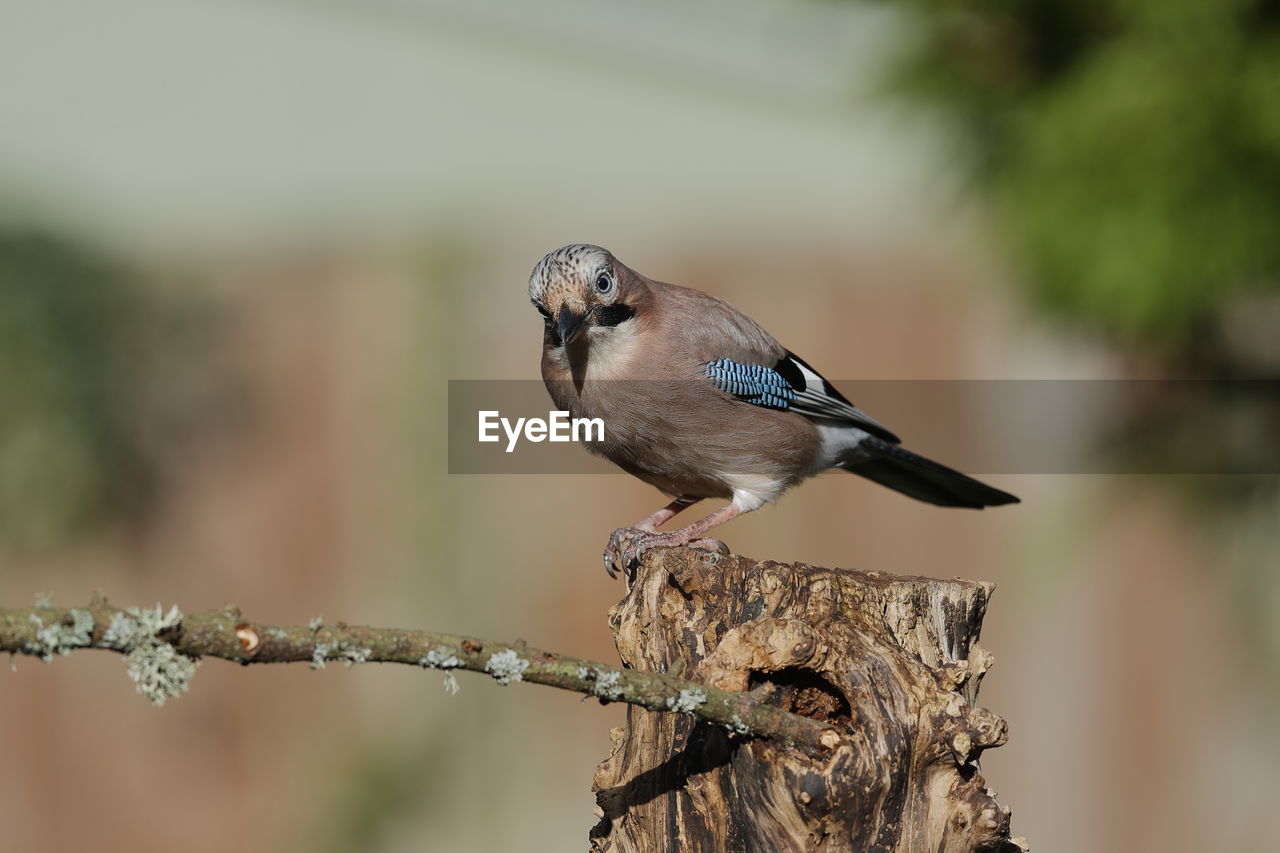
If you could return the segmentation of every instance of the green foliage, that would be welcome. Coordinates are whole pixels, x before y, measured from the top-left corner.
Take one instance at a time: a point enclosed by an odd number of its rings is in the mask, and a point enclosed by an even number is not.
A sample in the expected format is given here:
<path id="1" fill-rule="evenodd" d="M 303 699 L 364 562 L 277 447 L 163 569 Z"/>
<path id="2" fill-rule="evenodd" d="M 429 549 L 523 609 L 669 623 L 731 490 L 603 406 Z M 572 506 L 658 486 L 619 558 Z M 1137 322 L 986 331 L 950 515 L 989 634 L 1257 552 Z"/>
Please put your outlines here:
<path id="1" fill-rule="evenodd" d="M 58 241 L 40 236 L 0 234 L 0 411 L 0 540 L 26 545 L 51 544 L 110 511 L 139 503 L 147 489 L 145 465 L 130 435 L 123 403 L 130 397 L 130 364 L 136 326 L 144 305 L 120 268 Z"/>
<path id="2" fill-rule="evenodd" d="M 1028 287 L 1039 304 L 1130 343 L 1192 358 L 1225 302 L 1248 292 L 1280 288 L 1280 6 L 1261 0 L 1121 0 L 1015 0 L 968 5 L 947 0 L 901 0 L 916 10 L 917 38 L 898 79 L 899 87 L 942 109 L 962 131 L 974 173 L 989 195 L 999 222 L 1026 266 Z"/>
<path id="3" fill-rule="evenodd" d="M 59 237 L 0 231 L 0 546 L 19 549 L 43 549 L 58 546 L 108 524 L 141 522 L 156 503 L 165 475 L 176 463 L 186 465 L 213 439 L 243 428 L 249 408 L 238 372 L 226 363 L 232 354 L 223 337 L 227 317 L 196 288 L 170 287 L 166 293 L 136 271 Z"/>

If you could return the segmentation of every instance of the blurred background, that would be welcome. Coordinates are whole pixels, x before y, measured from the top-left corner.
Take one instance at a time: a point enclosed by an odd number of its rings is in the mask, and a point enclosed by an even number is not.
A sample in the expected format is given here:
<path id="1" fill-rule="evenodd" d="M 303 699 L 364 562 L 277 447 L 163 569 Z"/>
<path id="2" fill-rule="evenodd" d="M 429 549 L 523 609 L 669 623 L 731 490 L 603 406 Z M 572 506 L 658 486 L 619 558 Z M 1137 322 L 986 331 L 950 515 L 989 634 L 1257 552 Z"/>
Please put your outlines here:
<path id="1" fill-rule="evenodd" d="M 27 607 L 40 592 L 73 606 L 100 588 L 117 604 L 177 603 L 190 612 L 236 603 L 253 619 L 294 625 L 315 617 L 515 639 L 595 659 L 616 660 L 604 614 L 623 592 L 599 570 L 606 534 L 656 508 L 658 493 L 626 476 L 450 476 L 445 451 L 447 379 L 536 379 L 542 325 L 524 295 L 527 272 L 543 253 L 568 242 L 598 242 L 650 277 L 697 286 L 734 302 L 835 379 L 1276 379 L 1280 362 L 1280 4 L 1258 0 L 1010 0 L 979 11 L 945 0 L 688 2 L 395 0 L 0 2 L 0 604 Z M 723 532 L 736 551 L 755 557 L 997 582 L 982 642 L 997 655 L 981 699 L 1011 724 L 1009 744 L 984 756 L 983 771 L 1036 851 L 1254 851 L 1272 847 L 1280 664 L 1280 497 L 1275 476 L 1048 476 L 1030 472 L 991 478 L 1023 498 L 1022 506 L 979 514 L 937 510 L 840 475 L 820 478 Z M 590 780 L 623 713 L 552 690 L 467 677 L 450 697 L 435 674 L 388 667 L 247 667 L 205 662 L 187 695 L 158 711 L 135 694 L 118 658 L 86 652 L 46 665 L 25 657 L 0 677 L 0 850 L 500 851 L 584 849 L 594 804 Z M 1113 452 L 1192 455 L 1219 443 L 1212 383 L 1175 417 L 1159 398 L 1138 402 Z M 1256 406 L 1232 420 L 1236 445 L 1270 444 L 1275 410 Z"/>

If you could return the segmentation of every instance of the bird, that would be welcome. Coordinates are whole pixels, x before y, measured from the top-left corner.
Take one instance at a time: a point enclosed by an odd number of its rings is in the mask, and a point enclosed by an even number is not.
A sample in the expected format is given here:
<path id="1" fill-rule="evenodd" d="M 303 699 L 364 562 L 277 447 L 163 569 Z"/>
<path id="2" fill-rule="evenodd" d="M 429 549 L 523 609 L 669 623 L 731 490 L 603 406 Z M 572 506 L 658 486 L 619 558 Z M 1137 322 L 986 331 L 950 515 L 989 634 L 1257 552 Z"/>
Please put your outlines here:
<path id="1" fill-rule="evenodd" d="M 802 358 L 784 347 L 750 317 L 722 300 L 698 290 L 651 280 L 617 260 L 610 251 L 592 244 L 570 244 L 546 254 L 534 267 L 528 282 L 528 297 L 544 321 L 541 374 L 554 404 L 576 418 L 600 418 L 605 435 L 585 446 L 666 495 L 670 503 L 634 524 L 614 530 L 602 557 L 611 578 L 620 567 L 629 577 L 645 552 L 658 547 L 684 547 L 729 553 L 726 545 L 705 535 L 722 524 L 777 500 L 787 489 L 827 469 L 843 469 L 920 501 L 945 507 L 979 508 L 1018 503 L 1019 498 L 903 448 L 898 436 L 850 402 Z M 660 526 L 703 499 L 726 499 L 730 503 L 683 527 L 660 532 Z"/>

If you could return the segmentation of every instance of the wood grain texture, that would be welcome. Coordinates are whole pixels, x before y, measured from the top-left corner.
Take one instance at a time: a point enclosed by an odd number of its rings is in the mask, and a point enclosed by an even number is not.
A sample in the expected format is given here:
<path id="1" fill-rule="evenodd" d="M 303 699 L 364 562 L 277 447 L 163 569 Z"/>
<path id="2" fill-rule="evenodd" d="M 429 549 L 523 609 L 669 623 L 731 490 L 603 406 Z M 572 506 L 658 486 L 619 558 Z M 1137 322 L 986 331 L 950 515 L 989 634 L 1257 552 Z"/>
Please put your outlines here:
<path id="1" fill-rule="evenodd" d="M 1006 727 L 1002 719 L 975 704 L 979 683 L 993 658 L 976 643 L 992 586 L 980 582 L 892 576 L 669 549 L 647 554 L 625 598 L 609 614 L 622 661 L 635 669 L 666 672 L 728 690 L 752 692 L 759 700 L 827 723 L 840 736 L 832 748 L 817 753 L 733 733 L 692 717 L 629 707 L 626 728 L 614 731 L 615 752 L 597 767 L 595 786 L 601 819 L 590 834 L 593 851 L 881 851 L 947 853 L 1024 850 L 1025 841 L 1009 839 L 1010 810 L 997 803 L 974 764 L 982 750 L 1005 743 Z"/>

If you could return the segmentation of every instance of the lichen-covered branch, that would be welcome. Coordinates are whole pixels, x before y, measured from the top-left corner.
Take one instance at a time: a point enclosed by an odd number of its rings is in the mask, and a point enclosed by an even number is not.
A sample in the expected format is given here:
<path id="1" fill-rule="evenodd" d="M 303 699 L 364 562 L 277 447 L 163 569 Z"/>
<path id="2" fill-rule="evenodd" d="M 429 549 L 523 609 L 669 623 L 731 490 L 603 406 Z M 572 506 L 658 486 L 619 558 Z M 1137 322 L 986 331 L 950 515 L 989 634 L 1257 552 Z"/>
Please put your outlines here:
<path id="1" fill-rule="evenodd" d="M 116 608 L 97 595 L 86 608 L 58 608 L 44 601 L 29 609 L 0 609 L 0 652 L 37 656 L 49 662 L 55 656 L 93 647 L 125 654 L 129 672 L 140 692 L 157 704 L 186 690 L 199 660 L 209 656 L 243 664 L 305 662 L 317 669 L 332 661 L 346 663 L 398 663 L 445 671 L 447 685 L 454 686 L 453 669 L 486 673 L 503 685 L 524 680 L 598 697 L 602 702 L 624 702 L 651 710 L 687 713 L 720 726 L 737 736 L 764 738 L 821 752 L 838 742 L 835 731 L 822 723 L 761 702 L 755 694 L 729 691 L 656 672 L 644 672 L 531 648 L 522 642 L 506 644 L 488 640 L 417 630 L 357 626 L 314 620 L 307 626 L 273 626 L 247 620 L 236 609 L 184 615 L 175 608 Z"/>

